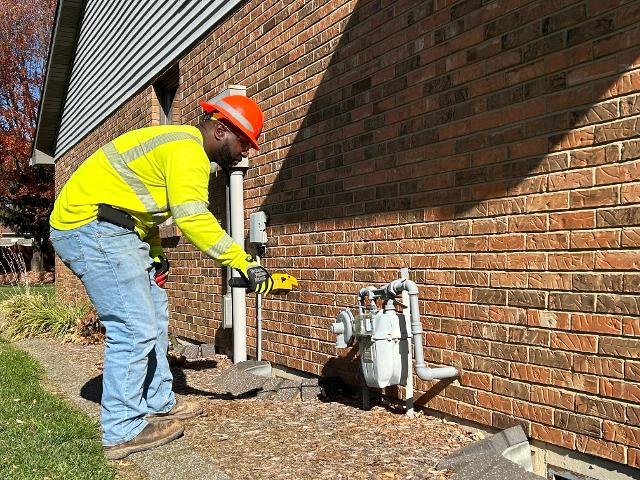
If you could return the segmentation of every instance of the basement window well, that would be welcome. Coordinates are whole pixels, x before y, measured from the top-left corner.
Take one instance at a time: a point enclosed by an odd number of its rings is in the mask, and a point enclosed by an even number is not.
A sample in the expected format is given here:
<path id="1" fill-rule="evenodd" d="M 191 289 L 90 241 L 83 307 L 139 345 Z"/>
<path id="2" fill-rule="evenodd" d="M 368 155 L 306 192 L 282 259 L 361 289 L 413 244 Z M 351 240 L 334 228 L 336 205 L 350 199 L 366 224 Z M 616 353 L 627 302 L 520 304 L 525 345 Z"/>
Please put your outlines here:
<path id="1" fill-rule="evenodd" d="M 569 471 L 562 468 L 553 466 L 549 466 L 547 472 L 547 480 L 597 480 L 590 477 Z"/>

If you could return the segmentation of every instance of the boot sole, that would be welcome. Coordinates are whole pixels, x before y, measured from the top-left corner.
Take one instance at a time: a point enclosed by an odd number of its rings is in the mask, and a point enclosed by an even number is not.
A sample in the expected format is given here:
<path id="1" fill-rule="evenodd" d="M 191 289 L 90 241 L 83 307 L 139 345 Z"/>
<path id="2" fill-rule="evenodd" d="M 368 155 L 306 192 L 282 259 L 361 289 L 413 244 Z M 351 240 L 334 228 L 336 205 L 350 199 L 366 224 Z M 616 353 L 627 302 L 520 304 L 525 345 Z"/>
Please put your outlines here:
<path id="1" fill-rule="evenodd" d="M 171 435 L 146 444 L 134 445 L 127 447 L 120 448 L 122 449 L 105 451 L 105 457 L 111 460 L 117 460 L 122 459 L 133 453 L 139 452 L 155 448 L 170 442 L 182 436 L 184 432 L 184 427 L 182 427 Z"/>
<path id="2" fill-rule="evenodd" d="M 206 415 L 203 410 L 195 413 L 181 414 L 177 414 L 158 416 L 148 416 L 144 418 L 148 423 L 152 423 L 161 421 L 177 419 L 178 420 L 185 420 L 193 418 L 201 417 L 205 417 Z"/>

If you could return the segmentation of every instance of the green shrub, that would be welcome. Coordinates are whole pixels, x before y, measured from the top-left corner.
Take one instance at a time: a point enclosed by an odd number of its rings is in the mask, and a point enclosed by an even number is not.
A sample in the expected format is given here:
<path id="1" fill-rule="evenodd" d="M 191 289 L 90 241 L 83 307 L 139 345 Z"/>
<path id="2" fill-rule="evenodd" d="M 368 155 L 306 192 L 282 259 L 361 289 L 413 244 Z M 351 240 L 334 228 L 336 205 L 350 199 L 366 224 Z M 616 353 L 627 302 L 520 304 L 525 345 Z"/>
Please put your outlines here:
<path id="1" fill-rule="evenodd" d="M 77 335 L 78 326 L 88 315 L 90 307 L 87 303 L 70 304 L 57 301 L 55 295 L 45 295 L 28 292 L 14 295 L 0 303 L 0 315 L 2 316 L 0 328 L 5 338 L 12 341 L 38 336 L 46 336 L 69 339 Z"/>

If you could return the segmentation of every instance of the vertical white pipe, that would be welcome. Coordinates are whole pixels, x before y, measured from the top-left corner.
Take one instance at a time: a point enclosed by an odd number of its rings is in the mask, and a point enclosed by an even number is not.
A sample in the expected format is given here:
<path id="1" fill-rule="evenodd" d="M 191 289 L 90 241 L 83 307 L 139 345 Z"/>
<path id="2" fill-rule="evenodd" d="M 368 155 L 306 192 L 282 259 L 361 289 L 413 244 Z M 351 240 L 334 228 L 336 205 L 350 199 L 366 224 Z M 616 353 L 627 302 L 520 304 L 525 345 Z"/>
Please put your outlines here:
<path id="1" fill-rule="evenodd" d="M 244 238 L 244 214 L 243 191 L 243 179 L 244 173 L 242 169 L 232 170 L 229 176 L 231 235 L 234 241 L 244 248 L 245 243 Z M 242 362 L 247 360 L 246 334 L 246 291 L 242 288 L 232 288 L 233 335 L 233 359 L 234 363 Z M 232 270 L 232 276 L 239 277 L 238 271 Z"/>
<path id="2" fill-rule="evenodd" d="M 413 372 L 413 359 L 412 342 L 410 321 L 409 294 L 407 290 L 403 288 L 402 293 L 402 304 L 404 305 L 403 312 L 405 319 L 405 323 L 407 326 L 407 370 L 408 368 L 405 390 L 405 401 L 406 415 L 410 417 L 414 417 L 414 409 L 413 405 L 414 401 Z M 408 268 L 401 268 L 401 279 L 408 280 L 409 276 Z"/>
<path id="3" fill-rule="evenodd" d="M 262 294 L 256 294 L 256 318 L 257 340 L 257 361 L 261 361 L 261 357 L 262 349 L 261 350 L 262 336 Z M 256 255 L 256 260 L 258 264 L 261 264 L 260 257 Z"/>

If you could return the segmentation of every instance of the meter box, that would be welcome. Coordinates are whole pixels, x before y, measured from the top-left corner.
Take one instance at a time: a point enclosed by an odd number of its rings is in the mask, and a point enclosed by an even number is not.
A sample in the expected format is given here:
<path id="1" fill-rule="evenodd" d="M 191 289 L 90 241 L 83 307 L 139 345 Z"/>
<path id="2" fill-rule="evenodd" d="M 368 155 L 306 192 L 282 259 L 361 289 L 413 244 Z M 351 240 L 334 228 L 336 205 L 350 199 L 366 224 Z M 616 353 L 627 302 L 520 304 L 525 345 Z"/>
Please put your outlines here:
<path id="1" fill-rule="evenodd" d="M 266 223 L 267 225 L 267 214 L 261 210 L 250 215 L 249 230 L 249 243 L 256 245 L 260 245 L 264 246 L 267 244 Z"/>
<path id="2" fill-rule="evenodd" d="M 361 366 L 365 381 L 367 386 L 381 388 L 388 386 L 401 384 L 403 376 L 403 363 L 406 368 L 406 361 L 403 361 L 403 350 L 406 356 L 406 348 L 403 344 L 407 344 L 406 334 L 404 340 L 399 323 L 405 321 L 403 315 L 398 315 L 394 310 L 390 311 L 381 311 L 371 314 L 366 314 L 355 317 L 354 334 L 358 341 Z"/>

